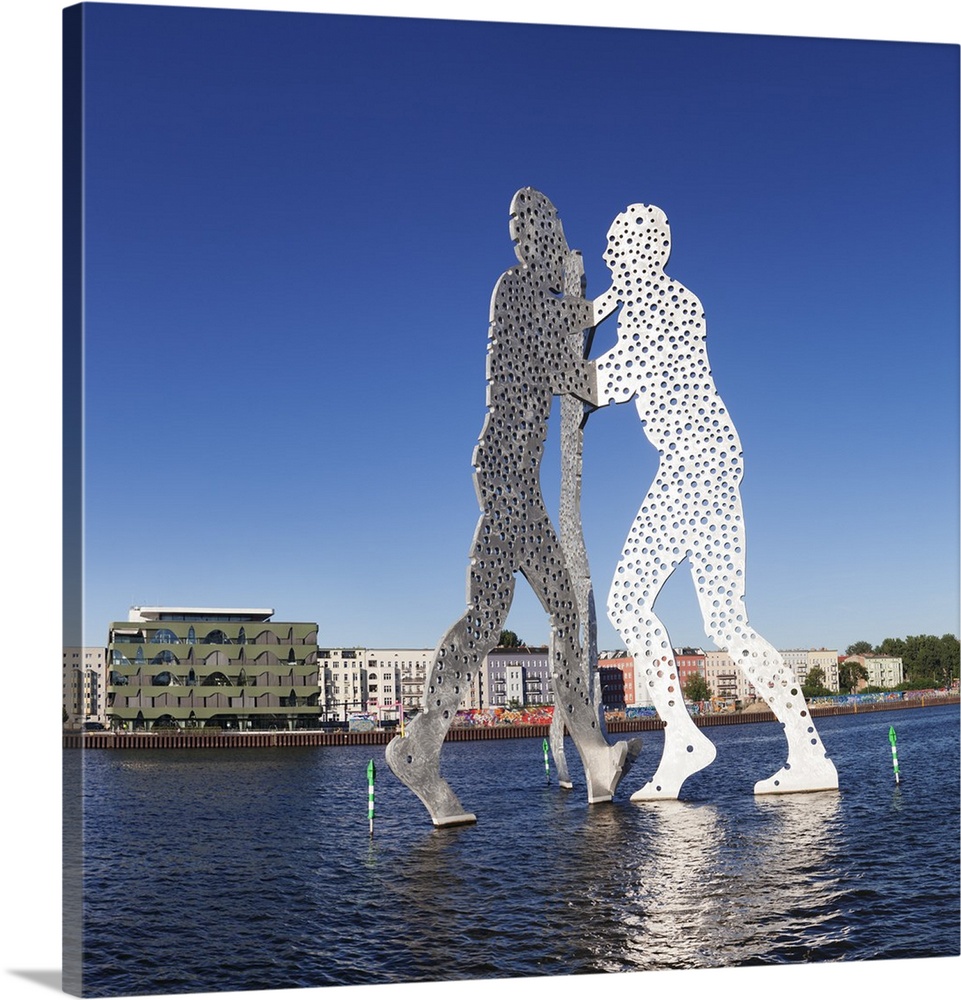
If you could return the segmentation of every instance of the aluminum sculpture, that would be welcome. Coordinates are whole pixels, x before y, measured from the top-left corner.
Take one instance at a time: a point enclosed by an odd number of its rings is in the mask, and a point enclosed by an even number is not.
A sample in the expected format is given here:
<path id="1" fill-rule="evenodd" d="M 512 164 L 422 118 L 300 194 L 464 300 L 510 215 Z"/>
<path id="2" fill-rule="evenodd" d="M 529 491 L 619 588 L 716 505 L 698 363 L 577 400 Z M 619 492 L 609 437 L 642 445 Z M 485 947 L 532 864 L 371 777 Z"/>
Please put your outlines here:
<path id="1" fill-rule="evenodd" d="M 616 346 L 596 359 L 598 404 L 635 402 L 645 434 L 660 456 L 658 471 L 628 534 L 609 594 L 608 615 L 635 662 L 635 687 L 645 686 L 665 726 L 663 755 L 652 779 L 631 796 L 632 800 L 675 799 L 685 779 L 711 763 L 717 751 L 688 715 L 667 630 L 653 610 L 657 596 L 680 563 L 688 559 L 706 632 L 720 649 L 726 649 L 783 725 L 788 745 L 787 763 L 772 776 L 755 784 L 755 794 L 838 789 L 837 771 L 825 752 L 795 676 L 778 653 L 749 623 L 745 603 L 745 536 L 739 485 L 743 470 L 741 445 L 731 418 L 715 386 L 705 348 L 706 324 L 698 297 L 664 272 L 670 252 L 670 227 L 661 208 L 636 203 L 617 216 L 609 230 L 605 259 L 613 278 L 610 290 L 594 300 L 594 326 L 619 309 Z"/>
<path id="2" fill-rule="evenodd" d="M 519 264 L 501 275 L 492 298 L 487 359 L 487 415 L 473 456 L 474 480 L 481 512 L 471 548 L 467 590 L 468 608 L 438 643 L 426 681 L 423 709 L 386 748 L 387 762 L 394 774 L 422 800 L 436 827 L 475 822 L 440 773 L 440 751 L 465 689 L 498 639 L 510 609 L 517 571 L 524 575 L 551 619 L 550 649 L 555 715 L 562 720 L 582 759 L 589 802 L 609 801 L 639 751 L 639 740 L 608 744 L 590 662 L 589 629 L 580 619 L 578 591 L 541 495 L 540 469 L 553 395 L 575 394 L 582 399 L 594 396 L 593 369 L 583 356 L 585 333 L 592 325 L 592 304 L 583 298 L 581 257 L 569 249 L 555 207 L 542 193 L 526 187 L 516 193 L 511 205 L 510 230 Z M 555 727 L 551 742 L 558 751 L 558 731 Z M 576 461 L 573 450 L 565 461 Z"/>

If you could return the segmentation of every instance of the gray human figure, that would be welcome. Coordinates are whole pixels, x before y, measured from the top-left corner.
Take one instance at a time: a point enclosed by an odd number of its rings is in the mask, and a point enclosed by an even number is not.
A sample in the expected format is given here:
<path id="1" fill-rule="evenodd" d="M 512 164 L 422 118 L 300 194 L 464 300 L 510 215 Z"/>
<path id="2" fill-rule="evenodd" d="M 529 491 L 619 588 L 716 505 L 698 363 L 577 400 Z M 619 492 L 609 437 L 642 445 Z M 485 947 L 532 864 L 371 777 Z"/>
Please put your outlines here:
<path id="1" fill-rule="evenodd" d="M 560 713 L 582 759 L 590 802 L 608 801 L 636 755 L 635 744 L 607 742 L 582 654 L 576 597 L 563 552 L 540 493 L 540 469 L 553 395 L 572 392 L 585 397 L 594 372 L 582 353 L 572 354 L 572 343 L 591 325 L 592 307 L 584 298 L 564 295 L 565 267 L 573 262 L 555 206 L 542 193 L 526 187 L 515 194 L 511 206 L 510 230 L 520 265 L 507 270 L 498 281 L 492 297 L 487 360 L 487 414 L 473 457 L 475 487 L 481 511 L 470 552 L 466 613 L 450 627 L 437 646 L 426 682 L 423 709 L 386 748 L 387 763 L 395 775 L 422 800 L 436 827 L 474 822 L 440 772 L 440 751 L 463 694 L 488 652 L 495 646 L 508 615 L 518 570 L 525 576 L 551 620 L 550 651 L 555 714 Z"/>
<path id="2" fill-rule="evenodd" d="M 619 308 L 616 346 L 596 359 L 598 404 L 634 400 L 645 434 L 660 456 L 656 477 L 629 531 L 609 594 L 607 613 L 635 661 L 635 686 L 646 688 L 665 726 L 663 754 L 653 778 L 630 797 L 634 800 L 676 798 L 685 779 L 712 762 L 717 751 L 687 713 L 668 631 L 653 610 L 659 593 L 680 563 L 688 559 L 706 632 L 719 648 L 727 651 L 783 725 L 788 744 L 787 763 L 772 776 L 755 784 L 755 794 L 837 789 L 837 772 L 820 741 L 797 680 L 776 649 L 749 625 L 745 601 L 745 537 L 739 484 L 743 470 L 741 444 L 731 418 L 715 386 L 705 347 L 706 323 L 698 297 L 664 272 L 670 251 L 670 230 L 665 214 L 655 206 L 635 204 L 616 217 L 609 231 L 605 259 L 612 276 L 612 288 L 594 301 L 595 325 Z"/>
<path id="3" fill-rule="evenodd" d="M 605 726 L 599 675 L 596 670 L 597 658 L 597 629 L 593 589 L 581 518 L 581 498 L 584 427 L 590 407 L 574 395 L 566 394 L 560 397 L 561 472 L 558 527 L 560 539 L 574 588 L 580 626 L 579 640 L 582 644 L 586 683 L 594 685 L 595 701 L 600 708 L 598 716 L 601 727 Z M 569 788 L 573 787 L 566 759 L 564 743 L 565 726 L 562 712 L 553 712 L 548 742 L 556 765 L 559 786 Z M 580 251 L 571 251 L 565 273 L 564 295 L 573 299 L 584 298 L 587 286 Z M 571 357 L 584 357 L 589 353 L 593 330 L 573 330 L 569 335 Z"/>

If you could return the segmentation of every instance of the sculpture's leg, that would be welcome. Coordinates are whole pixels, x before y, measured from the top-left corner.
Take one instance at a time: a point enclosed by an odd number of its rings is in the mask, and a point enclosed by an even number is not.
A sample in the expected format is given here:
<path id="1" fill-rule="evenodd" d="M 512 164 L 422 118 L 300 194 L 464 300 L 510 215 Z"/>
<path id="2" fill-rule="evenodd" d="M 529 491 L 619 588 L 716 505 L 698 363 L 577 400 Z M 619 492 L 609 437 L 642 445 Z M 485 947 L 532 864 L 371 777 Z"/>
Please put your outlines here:
<path id="1" fill-rule="evenodd" d="M 466 811 L 447 782 L 439 773 L 439 761 L 440 753 L 432 734 L 425 734 L 421 714 L 411 721 L 406 728 L 405 736 L 395 736 L 386 748 L 386 760 L 391 770 L 422 802 L 430 814 L 433 824 L 437 827 L 476 823 L 476 816 Z"/>
<path id="2" fill-rule="evenodd" d="M 589 803 L 611 801 L 620 781 L 635 761 L 640 750 L 640 740 L 620 741 L 612 746 L 608 743 L 600 714 L 600 705 L 596 700 L 590 665 L 583 662 L 584 651 L 577 641 L 578 620 L 573 589 L 564 563 L 557 555 L 557 542 L 549 522 L 545 519 L 539 526 L 543 543 L 521 563 L 521 569 L 551 618 L 552 626 L 550 648 L 555 715 L 559 714 L 578 751 L 583 764 Z"/>
<path id="3" fill-rule="evenodd" d="M 653 778 L 631 796 L 631 800 L 677 799 L 684 781 L 690 776 L 706 767 L 716 758 L 716 748 L 691 719 L 686 708 L 667 629 L 653 611 L 654 601 L 676 566 L 676 562 L 664 563 L 655 546 L 645 540 L 656 537 L 656 528 L 640 514 L 632 527 L 625 549 L 625 554 L 617 568 L 609 595 L 608 614 L 634 661 L 636 699 L 644 690 L 664 724 L 664 748 Z"/>
<path id="4" fill-rule="evenodd" d="M 435 826 L 446 826 L 476 822 L 476 816 L 466 811 L 447 782 L 440 774 L 440 754 L 445 737 L 460 704 L 462 693 L 459 674 L 464 672 L 456 670 L 460 651 L 467 648 L 464 640 L 467 629 L 467 619 L 462 619 L 449 630 L 438 647 L 425 685 L 424 707 L 418 715 L 408 723 L 403 736 L 395 736 L 386 748 L 386 760 L 391 770 L 425 805 Z"/>
<path id="5" fill-rule="evenodd" d="M 778 652 L 744 621 L 746 626 L 734 637 L 734 647 L 729 652 L 783 726 L 788 745 L 787 761 L 774 775 L 755 783 L 754 794 L 778 794 L 839 789 L 837 768 L 827 755 L 807 706 L 799 683 Z"/>
<path id="6" fill-rule="evenodd" d="M 725 649 L 782 724 L 788 744 L 787 762 L 771 777 L 757 782 L 754 788 L 755 794 L 770 794 L 838 789 L 838 777 L 836 767 L 826 754 L 797 680 L 776 649 L 755 631 L 748 622 L 744 593 L 743 576 L 731 571 L 734 567 L 708 554 L 692 555 L 692 572 L 700 582 L 698 594 L 706 631 L 720 649 Z M 737 500 L 734 505 L 739 515 L 741 505 Z"/>
<path id="7" fill-rule="evenodd" d="M 586 417 L 584 404 L 573 396 L 564 394 L 560 399 L 561 477 L 559 503 L 558 533 L 573 593 L 578 623 L 576 641 L 581 647 L 581 668 L 586 683 L 590 685 L 596 678 L 597 651 L 596 640 L 596 619 L 593 597 L 593 591 L 581 517 L 581 484 L 583 460 L 583 428 Z M 582 299 L 585 287 L 582 258 L 578 252 L 570 252 L 565 271 L 564 294 L 572 300 Z M 567 335 L 568 347 L 572 357 L 584 357 L 589 338 L 588 331 L 574 328 Z M 551 745 L 555 748 L 555 761 L 563 751 L 564 725 L 562 712 L 559 708 L 554 711 L 551 730 Z M 599 695 L 599 685 L 594 684 L 594 696 L 605 742 L 608 736 L 604 727 L 602 700 Z M 565 761 L 558 767 L 564 771 L 559 783 L 564 787 L 572 788 Z"/>
<path id="8" fill-rule="evenodd" d="M 466 811 L 440 772 L 439 765 L 443 742 L 472 679 L 481 668 L 484 657 L 495 646 L 510 608 L 515 584 L 510 553 L 513 541 L 503 529 L 502 511 L 489 511 L 478 520 L 468 572 L 469 607 L 465 614 L 445 635 L 438 646 L 425 683 L 424 703 L 421 711 L 406 727 L 405 735 L 394 737 L 385 750 L 390 770 L 426 805 L 435 827 L 476 822 L 476 816 Z"/>
<path id="9" fill-rule="evenodd" d="M 641 801 L 678 798 L 682 786 L 686 779 L 711 764 L 716 756 L 716 748 L 696 725 L 688 712 L 683 699 L 672 650 L 668 640 L 653 649 L 646 644 L 640 651 L 628 643 L 628 650 L 634 659 L 636 691 L 642 684 L 649 694 L 656 710 L 665 725 L 663 732 L 664 744 L 660 760 L 652 778 L 631 796 L 631 801 Z M 647 612 L 646 625 L 653 633 L 659 628 L 662 636 L 667 636 L 653 612 Z"/>
<path id="10" fill-rule="evenodd" d="M 574 788 L 571 780 L 567 763 L 564 743 L 565 729 L 562 712 L 555 706 L 549 731 L 549 745 L 557 773 L 559 786 L 567 789 Z"/>

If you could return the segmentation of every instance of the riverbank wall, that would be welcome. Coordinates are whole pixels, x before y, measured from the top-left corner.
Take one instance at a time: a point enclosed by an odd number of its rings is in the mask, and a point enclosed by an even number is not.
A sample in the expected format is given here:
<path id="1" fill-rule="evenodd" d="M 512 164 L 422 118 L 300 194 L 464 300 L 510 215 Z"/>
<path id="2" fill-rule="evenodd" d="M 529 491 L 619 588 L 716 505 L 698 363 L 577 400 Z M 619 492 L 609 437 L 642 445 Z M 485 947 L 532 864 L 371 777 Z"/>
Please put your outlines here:
<path id="1" fill-rule="evenodd" d="M 63 749 L 179 749 L 386 745 L 395 733 L 382 730 L 333 732 L 312 730 L 280 731 L 177 730 L 68 732 L 63 733 Z M 959 696 L 955 694 L 910 700 L 823 706 L 811 705 L 810 710 L 813 718 L 903 710 L 918 710 L 939 705 L 959 704 Z M 475 740 L 533 738 L 546 738 L 550 728 L 546 725 L 509 725 L 489 727 L 451 727 L 446 738 L 448 742 Z M 773 712 L 765 710 L 716 714 L 700 714 L 691 717 L 699 727 L 776 722 Z M 608 721 L 607 728 L 610 735 L 658 730 L 663 728 L 663 722 L 655 717 Z"/>

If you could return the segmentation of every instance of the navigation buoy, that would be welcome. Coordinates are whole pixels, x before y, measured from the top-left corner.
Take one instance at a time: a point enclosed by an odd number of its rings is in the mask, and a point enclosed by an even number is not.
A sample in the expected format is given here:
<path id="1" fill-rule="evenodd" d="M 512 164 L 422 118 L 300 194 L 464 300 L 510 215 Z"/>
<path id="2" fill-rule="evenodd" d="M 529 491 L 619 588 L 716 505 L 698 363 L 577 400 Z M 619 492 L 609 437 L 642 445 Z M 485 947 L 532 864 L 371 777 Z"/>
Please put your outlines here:
<path id="1" fill-rule="evenodd" d="M 891 749 L 894 774 L 896 784 L 900 783 L 899 765 L 897 753 L 897 736 L 894 728 L 892 725 L 889 729 L 889 738 Z"/>

